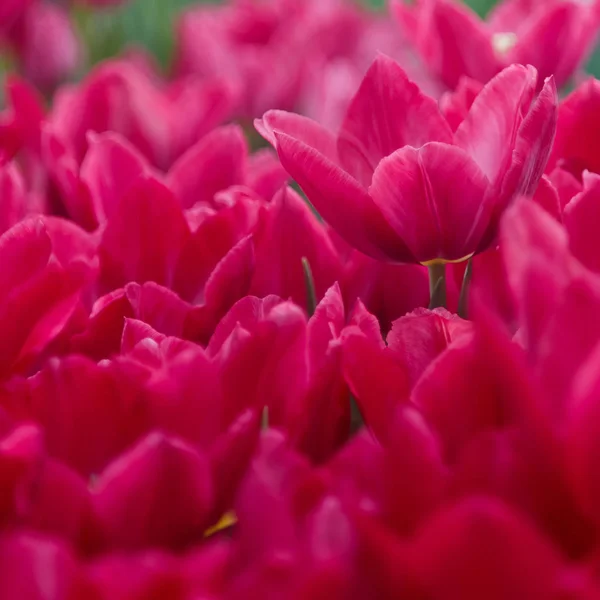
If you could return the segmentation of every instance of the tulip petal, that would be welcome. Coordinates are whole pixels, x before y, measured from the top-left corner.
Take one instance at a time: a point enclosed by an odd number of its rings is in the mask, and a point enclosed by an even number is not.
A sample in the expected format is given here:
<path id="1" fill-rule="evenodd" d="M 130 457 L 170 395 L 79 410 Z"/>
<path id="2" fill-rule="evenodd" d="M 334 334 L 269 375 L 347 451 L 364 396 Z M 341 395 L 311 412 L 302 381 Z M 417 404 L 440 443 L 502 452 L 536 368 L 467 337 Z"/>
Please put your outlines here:
<path id="1" fill-rule="evenodd" d="M 531 14 L 540 7 L 547 8 L 545 0 L 504 0 L 496 4 L 490 11 L 486 18 L 486 22 L 491 30 L 498 33 L 509 32 L 517 32 Z"/>
<path id="2" fill-rule="evenodd" d="M 561 419 L 575 371 L 596 345 L 599 335 L 599 322 L 589 317 L 600 312 L 600 280 L 573 258 L 568 251 L 568 241 L 564 228 L 532 202 L 520 202 L 508 211 L 503 224 L 502 247 L 511 285 L 519 306 L 523 341 L 539 378 L 545 387 L 545 401 L 552 416 Z"/>
<path id="3" fill-rule="evenodd" d="M 51 361 L 12 397 L 6 407 L 17 419 L 37 422 L 43 427 L 45 443 L 49 453 L 86 477 L 104 468 L 110 459 L 130 445 L 144 428 L 146 419 L 140 406 L 136 410 L 130 390 L 126 390 L 129 378 L 127 371 L 104 368 L 83 357 L 73 355 L 61 360 L 57 359 Z"/>
<path id="4" fill-rule="evenodd" d="M 407 402 L 409 394 L 409 381 L 405 368 L 396 360 L 395 356 L 354 328 L 349 330 L 343 339 L 343 368 L 344 376 L 365 420 L 366 425 L 371 429 L 380 442 L 386 443 L 390 434 L 390 417 L 399 406 Z"/>
<path id="5" fill-rule="evenodd" d="M 400 406 L 390 417 L 392 424 L 385 458 L 384 479 L 386 486 L 386 503 L 390 523 L 395 531 L 401 535 L 411 534 L 417 525 L 425 520 L 443 497 L 445 474 L 439 441 L 418 410 L 411 406 Z"/>
<path id="6" fill-rule="evenodd" d="M 131 281 L 142 283 L 150 281 L 163 285 L 172 282 L 174 269 L 181 250 L 190 235 L 189 229 L 177 200 L 169 189 L 152 177 L 139 179 L 122 199 L 116 211 L 104 230 L 99 252 L 101 265 L 102 282 L 107 290 L 122 286 Z"/>
<path id="7" fill-rule="evenodd" d="M 216 356 L 221 350 L 230 336 L 233 334 L 237 326 L 240 326 L 247 330 L 251 330 L 259 322 L 265 318 L 274 307 L 283 302 L 283 300 L 274 295 L 270 295 L 263 298 L 258 298 L 250 295 L 241 299 L 232 306 L 228 312 L 220 321 L 216 327 L 207 348 L 209 356 Z"/>
<path id="8" fill-rule="evenodd" d="M 514 598 L 551 599 L 556 592 L 562 567 L 559 555 L 550 542 L 540 535 L 530 522 L 507 506 L 495 499 L 474 496 L 442 511 L 432 518 L 420 534 L 415 551 L 427 592 L 425 597 L 474 599 L 484 597 L 495 600 L 506 600 Z"/>
<path id="9" fill-rule="evenodd" d="M 211 274 L 222 259 L 230 252 L 232 248 L 248 235 L 255 227 L 259 205 L 253 199 L 241 197 L 232 205 L 224 208 L 218 212 L 205 216 L 196 229 L 183 245 L 174 273 L 172 283 L 172 289 L 182 298 L 195 304 L 201 302 L 205 297 L 206 291 L 205 287 Z"/>
<path id="10" fill-rule="evenodd" d="M 563 215 L 558 192 L 556 188 L 548 177 L 544 176 L 543 175 L 533 197 L 534 201 L 559 222 L 563 222 Z"/>
<path id="11" fill-rule="evenodd" d="M 467 117 L 473 103 L 484 87 L 479 81 L 465 77 L 461 77 L 455 90 L 446 92 L 441 96 L 439 102 L 442 113 L 450 125 L 453 131 L 456 131 L 459 126 Z"/>
<path id="12" fill-rule="evenodd" d="M 147 545 L 180 548 L 194 540 L 200 540 L 209 521 L 209 512 L 212 508 L 213 492 L 209 462 L 205 456 L 192 447 L 175 438 L 170 438 L 158 433 L 153 433 L 144 438 L 132 449 L 115 460 L 102 474 L 98 480 L 94 499 L 95 508 L 108 544 L 129 549 L 142 548 Z M 171 494 L 174 489 L 180 490 L 176 495 Z"/>
<path id="13" fill-rule="evenodd" d="M 600 388 L 600 346 L 596 346 L 587 359 L 583 361 L 575 378 L 566 415 L 565 441 L 566 447 L 567 473 L 570 480 L 573 493 L 583 512 L 596 524 L 600 522 L 600 486 L 596 476 L 600 454 L 599 436 L 600 408 L 598 401 L 598 392 Z"/>
<path id="14" fill-rule="evenodd" d="M 121 199 L 130 189 L 140 176 L 149 174 L 150 170 L 144 157 L 124 138 L 118 134 L 108 133 L 88 135 L 89 143 L 89 148 L 81 166 L 80 175 L 82 181 L 87 184 L 95 211 L 95 216 L 99 223 L 104 223 L 116 212 Z"/>
<path id="15" fill-rule="evenodd" d="M 247 143 L 241 127 L 234 125 L 228 125 L 214 130 L 189 149 L 173 166 L 169 172 L 167 179 L 167 183 L 181 204 L 182 208 L 189 208 L 198 202 L 203 202 L 211 204 L 216 193 L 243 182 L 246 168 L 246 160 L 248 152 Z"/>
<path id="16" fill-rule="evenodd" d="M 336 141 L 335 135 L 310 118 L 280 110 L 270 110 L 264 114 L 263 118 L 254 120 L 255 127 L 262 137 L 277 149 L 277 143 L 275 132 L 281 132 L 313 148 L 333 162 L 337 164 L 338 160 L 337 156 Z"/>
<path id="17" fill-rule="evenodd" d="M 571 252 L 585 265 L 592 270 L 600 272 L 600 250 L 597 227 L 600 217 L 600 178 L 594 178 L 584 190 L 573 198 L 566 206 L 564 212 L 565 226 L 569 234 L 569 244 Z"/>
<path id="18" fill-rule="evenodd" d="M 142 285 L 133 282 L 126 285 L 124 289 L 126 297 L 133 311 L 134 317 L 148 324 L 158 331 L 168 336 L 177 336 L 186 337 L 182 334 L 185 320 L 191 308 L 189 304 L 180 299 L 173 291 L 152 282 L 148 282 Z"/>
<path id="19" fill-rule="evenodd" d="M 565 230 L 540 207 L 531 201 L 519 199 L 506 212 L 501 225 L 501 249 L 510 287 L 517 303 L 525 342 L 530 351 L 536 352 L 555 307 L 557 300 L 562 294 L 570 276 L 570 257 L 567 251 L 568 240 Z M 548 266 L 540 269 L 543 264 Z"/>
<path id="20" fill-rule="evenodd" d="M 382 263 L 355 251 L 345 263 L 346 267 L 341 283 L 347 305 L 351 307 L 356 298 L 360 298 L 368 310 L 376 316 L 383 332 L 388 331 L 393 321 L 420 306 L 425 306 L 429 305 L 430 297 L 427 269 L 420 265 L 399 265 Z"/>
<path id="21" fill-rule="evenodd" d="M 16 39 L 17 52 L 19 56 L 21 70 L 29 80 L 34 82 L 39 88 L 48 90 L 73 74 L 80 65 L 83 53 L 80 40 L 66 10 L 61 6 L 50 3 L 34 3 L 29 10 L 26 10 L 19 25 L 20 34 Z"/>
<path id="22" fill-rule="evenodd" d="M 52 247 L 51 240 L 41 219 L 32 219 L 21 222 L 0 237 L 0 257 L 2 261 L 2 268 L 0 272 L 0 300 L 4 301 L 14 289 L 26 283 L 29 278 L 33 277 L 45 268 L 51 255 Z"/>
<path id="23" fill-rule="evenodd" d="M 59 600 L 69 596 L 80 576 L 75 559 L 72 555 L 67 544 L 43 536 L 20 532 L 3 536 L 0 540 L 0 597 L 9 598 L 20 598 L 24 600 Z"/>
<path id="24" fill-rule="evenodd" d="M 378 259 L 383 259 L 413 263 L 414 259 L 401 239 L 397 237 L 369 196 L 366 190 L 353 178 L 316 149 L 289 135 L 276 131 L 277 150 L 283 166 L 297 182 L 324 219 L 350 244 L 362 252 Z"/>
<path id="25" fill-rule="evenodd" d="M 548 178 L 557 191 L 561 210 L 570 202 L 572 198 L 583 190 L 583 186 L 579 179 L 571 173 L 558 167 L 550 171 L 547 169 Z"/>
<path id="26" fill-rule="evenodd" d="M 216 441 L 209 451 L 209 458 L 213 480 L 215 484 L 215 508 L 213 512 L 214 518 L 219 518 L 224 510 L 228 510 L 232 505 L 236 492 L 251 459 L 259 439 L 260 429 L 260 422 L 259 415 L 256 411 L 248 410 L 240 415 L 224 433 Z"/>
<path id="27" fill-rule="evenodd" d="M 292 299 L 301 306 L 305 306 L 307 293 L 302 264 L 302 258 L 307 258 L 312 272 L 317 300 L 321 299 L 329 287 L 339 278 L 341 267 L 337 253 L 323 223 L 319 221 L 303 198 L 290 188 L 283 188 L 273 199 L 268 209 L 261 212 L 259 224 L 254 233 L 254 240 L 256 251 L 256 263 L 250 293 L 260 297 L 270 294 Z"/>
<path id="28" fill-rule="evenodd" d="M 474 12 L 463 3 L 443 0 L 431 2 L 421 24 L 417 46 L 425 61 L 434 72 L 439 75 L 445 84 L 454 89 L 463 75 L 482 82 L 487 82 L 500 70 L 502 63 L 494 53 L 489 33 L 485 26 Z"/>
<path id="29" fill-rule="evenodd" d="M 528 114 L 523 121 L 518 131 L 510 168 L 503 186 L 503 197 L 508 198 L 508 193 L 530 196 L 535 192 L 548 160 L 556 134 L 558 97 L 554 79 L 551 77 L 546 80 L 542 89 Z"/>
<path id="30" fill-rule="evenodd" d="M 544 2 L 534 12 L 530 9 L 518 34 L 517 42 L 507 56 L 508 62 L 535 65 L 541 80 L 553 75 L 556 79 L 558 87 L 562 87 L 587 58 L 593 46 L 598 28 L 598 19 L 592 15 L 591 2 L 555 2 L 549 8 Z"/>
<path id="31" fill-rule="evenodd" d="M 419 262 L 425 262 L 439 259 L 452 261 L 463 259 L 474 252 L 488 223 L 492 206 L 484 201 L 488 180 L 475 163 L 465 152 L 454 146 L 433 142 L 417 150 L 410 147 L 403 148 L 381 161 L 374 175 L 370 191 L 373 201 L 380 209 L 398 236 L 402 239 Z"/>
<path id="32" fill-rule="evenodd" d="M 271 149 L 267 148 L 254 152 L 249 158 L 246 186 L 256 193 L 259 197 L 265 200 L 271 200 L 275 194 L 286 182 L 289 178 L 284 169 L 283 169 L 277 156 Z"/>
<path id="33" fill-rule="evenodd" d="M 395 321 L 387 338 L 389 348 L 400 355 L 410 375 L 412 384 L 414 384 L 429 364 L 451 344 L 453 340 L 463 335 L 470 333 L 472 329 L 472 323 L 464 320 L 442 308 L 431 311 L 423 308 L 419 308 L 411 313 Z"/>
<path id="34" fill-rule="evenodd" d="M 418 86 L 409 80 L 406 74 L 398 64 L 387 56 L 379 55 L 370 67 L 350 105 L 341 128 L 338 149 L 342 163 L 347 168 L 347 161 L 354 158 L 353 154 L 358 151 L 374 170 L 382 158 L 407 145 L 419 147 L 430 141 L 451 142 L 452 135 L 449 125 L 441 114 L 436 101 L 422 93 Z"/>
<path id="35" fill-rule="evenodd" d="M 306 193 L 310 201 L 320 214 L 350 245 L 375 258 L 396 260 L 400 262 L 414 262 L 402 241 L 398 240 L 368 196 L 364 188 L 350 175 L 340 167 L 335 136 L 311 119 L 283 111 L 273 110 L 266 113 L 262 120 L 255 120 L 255 126 L 261 135 L 276 148 L 282 165 Z"/>
<path id="36" fill-rule="evenodd" d="M 588 135 L 592 131 L 597 131 L 600 126 L 600 81 L 591 78 L 569 95 L 560 105 L 558 117 L 556 138 L 548 165 L 548 170 L 560 167 L 578 177 L 586 169 L 596 173 L 600 172 L 600 138 L 594 135 Z"/>
<path id="37" fill-rule="evenodd" d="M 467 117 L 457 129 L 454 139 L 455 143 L 469 154 L 492 183 L 501 174 L 512 151 L 518 128 L 532 101 L 537 79 L 535 69 L 518 65 L 511 65 L 488 83 L 475 99 Z"/>
<path id="38" fill-rule="evenodd" d="M 2 198 L 2 210 L 0 213 L 0 235 L 2 234 L 23 219 L 28 208 L 28 201 L 24 179 L 19 170 L 14 163 L 9 163 L 0 168 L 0 195 Z"/>

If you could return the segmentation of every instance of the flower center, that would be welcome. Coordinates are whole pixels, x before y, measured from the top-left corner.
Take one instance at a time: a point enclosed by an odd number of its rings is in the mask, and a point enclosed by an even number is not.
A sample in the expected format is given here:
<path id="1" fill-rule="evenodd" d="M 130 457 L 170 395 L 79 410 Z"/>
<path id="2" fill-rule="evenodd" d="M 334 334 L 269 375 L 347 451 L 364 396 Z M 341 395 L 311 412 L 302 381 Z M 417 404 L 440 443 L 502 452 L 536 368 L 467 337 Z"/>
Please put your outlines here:
<path id="1" fill-rule="evenodd" d="M 234 526 L 237 522 L 237 518 L 234 512 L 226 512 L 220 519 L 216 524 L 208 528 L 204 533 L 204 537 L 208 538 L 220 532 L 230 528 Z"/>
<path id="2" fill-rule="evenodd" d="M 455 264 L 463 262 L 468 260 L 472 257 L 474 253 L 471 253 L 467 255 L 458 259 L 448 259 L 438 258 L 422 262 L 421 261 L 421 265 L 428 267 L 438 265 L 451 264 Z"/>
<path id="3" fill-rule="evenodd" d="M 515 45 L 517 41 L 517 35 L 512 32 L 500 32 L 492 35 L 492 45 L 494 50 L 498 55 L 502 56 L 509 52 Z"/>

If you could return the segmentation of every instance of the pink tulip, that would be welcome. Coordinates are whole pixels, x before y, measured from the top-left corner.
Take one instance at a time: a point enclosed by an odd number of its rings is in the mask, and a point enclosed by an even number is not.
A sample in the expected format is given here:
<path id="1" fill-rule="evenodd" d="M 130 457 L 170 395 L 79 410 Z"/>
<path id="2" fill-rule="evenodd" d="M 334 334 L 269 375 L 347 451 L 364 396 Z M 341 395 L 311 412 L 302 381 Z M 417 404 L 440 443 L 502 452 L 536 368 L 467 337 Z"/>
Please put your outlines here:
<path id="1" fill-rule="evenodd" d="M 411 4 L 401 0 L 393 0 L 392 9 L 406 34 L 411 40 L 428 67 L 450 87 L 455 89 L 463 75 L 485 83 L 505 67 L 514 63 L 531 64 L 539 71 L 540 82 L 553 74 L 559 87 L 568 82 L 586 60 L 593 48 L 600 25 L 599 3 L 574 0 L 502 0 L 494 9 L 487 20 L 483 22 L 468 6 L 454 0 L 418 0 Z"/>
<path id="2" fill-rule="evenodd" d="M 338 137 L 306 117 L 272 110 L 255 123 L 259 131 L 277 150 L 284 167 L 299 184 L 326 221 L 352 246 L 374 258 L 397 262 L 431 263 L 463 260 L 485 249 L 494 240 L 500 215 L 516 195 L 533 193 L 544 169 L 554 136 L 557 100 L 553 80 L 546 82 L 540 95 L 534 100 L 537 77 L 534 69 L 515 65 L 504 70 L 485 87 L 475 100 L 467 117 L 453 134 L 434 100 L 422 94 L 391 59 L 380 55 L 366 75 L 348 110 Z"/>

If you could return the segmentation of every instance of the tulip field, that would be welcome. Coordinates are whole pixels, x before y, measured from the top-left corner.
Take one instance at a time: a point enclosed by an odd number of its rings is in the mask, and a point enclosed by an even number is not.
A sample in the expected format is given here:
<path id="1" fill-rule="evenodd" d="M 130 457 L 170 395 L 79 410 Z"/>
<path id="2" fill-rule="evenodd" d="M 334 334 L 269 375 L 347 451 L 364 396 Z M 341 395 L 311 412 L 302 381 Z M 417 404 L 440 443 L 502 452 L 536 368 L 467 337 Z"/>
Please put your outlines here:
<path id="1" fill-rule="evenodd" d="M 387 0 L 367 3 L 356 0 L 0 0 L 0 600 L 600 600 L 600 80 L 600 0 Z"/>

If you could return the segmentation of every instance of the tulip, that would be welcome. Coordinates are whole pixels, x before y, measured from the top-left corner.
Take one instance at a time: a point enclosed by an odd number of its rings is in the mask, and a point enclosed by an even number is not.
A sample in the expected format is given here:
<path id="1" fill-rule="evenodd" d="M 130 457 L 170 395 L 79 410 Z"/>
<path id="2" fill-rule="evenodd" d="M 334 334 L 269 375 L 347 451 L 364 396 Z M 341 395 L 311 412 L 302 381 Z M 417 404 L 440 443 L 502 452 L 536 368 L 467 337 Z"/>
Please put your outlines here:
<path id="1" fill-rule="evenodd" d="M 341 269 L 339 257 L 326 229 L 299 195 L 287 187 L 278 192 L 270 205 L 261 209 L 256 229 L 253 235 L 256 260 L 250 292 L 258 296 L 274 294 L 284 298 L 292 298 L 298 305 L 305 306 L 307 294 L 303 273 L 302 259 L 307 259 L 312 272 L 317 300 L 321 299 L 329 287 L 338 279 Z"/>
<path id="2" fill-rule="evenodd" d="M 411 313 L 396 320 L 393 324 L 387 338 L 388 347 L 402 356 L 402 360 L 409 370 L 411 382 L 414 384 L 433 360 L 440 354 L 453 342 L 462 336 L 470 333 L 472 329 L 472 324 L 442 309 L 431 311 L 423 309 L 417 309 Z"/>
<path id="3" fill-rule="evenodd" d="M 262 410 L 267 405 L 270 424 L 284 427 L 306 390 L 307 379 L 306 332 L 306 316 L 298 306 L 289 301 L 285 302 L 275 296 L 268 296 L 263 299 L 247 296 L 236 303 L 217 326 L 207 348 L 208 355 L 212 357 L 214 366 L 222 371 L 224 399 L 222 403 L 223 422 L 230 423 L 240 411 L 249 408 Z"/>
<path id="4" fill-rule="evenodd" d="M 462 3 L 454 0 L 418 0 L 411 5 L 402 0 L 393 0 L 392 9 L 405 32 L 431 71 L 453 90 L 464 75 L 485 84 L 504 67 L 514 63 L 532 64 L 540 73 L 540 85 L 544 78 L 554 75 L 558 87 L 568 82 L 586 60 L 593 48 L 600 25 L 600 10 L 597 1 L 581 2 L 577 0 L 503 0 L 498 3 L 486 21 L 482 21 L 472 10 Z"/>
<path id="5" fill-rule="evenodd" d="M 155 550 L 148 550 L 135 555 L 109 554 L 82 566 L 77 589 L 77 594 L 71 597 L 80 600 L 87 598 L 115 598 L 130 599 L 152 595 L 165 595 L 173 600 L 184 600 L 193 594 L 202 593 L 217 596 L 224 586 L 227 576 L 227 570 L 232 552 L 232 548 L 223 542 L 207 547 L 194 550 L 181 557 Z"/>
<path id="6" fill-rule="evenodd" d="M 46 447 L 49 454 L 80 473 L 87 478 L 99 472 L 116 456 L 134 442 L 147 426 L 148 421 L 146 408 L 135 396 L 135 389 L 140 387 L 139 375 L 132 369 L 97 364 L 88 359 L 76 355 L 52 360 L 36 375 L 5 391 L 2 400 L 3 407 L 18 421 L 34 421 L 44 429 Z M 60 399 L 60 404 L 54 402 L 55 397 Z M 86 401 L 80 402 L 85 395 Z"/>
<path id="7" fill-rule="evenodd" d="M 49 600 L 62 600 L 73 595 L 79 575 L 77 562 L 67 544 L 38 535 L 21 532 L 3 536 L 0 540 L 0 594 L 7 598 L 18 597 L 34 600 L 45 598 Z M 43 574 L 39 571 L 41 565 L 45 570 Z"/>
<path id="8" fill-rule="evenodd" d="M 99 247 L 101 288 L 105 291 L 110 291 L 134 281 L 138 283 L 152 282 L 173 289 L 182 299 L 197 305 L 190 326 L 199 338 L 204 339 L 209 336 L 216 323 L 237 300 L 248 292 L 254 258 L 254 249 L 248 236 L 256 221 L 258 206 L 257 200 L 243 196 L 239 201 L 219 212 L 211 211 L 198 221 L 194 214 L 185 214 L 172 191 L 153 176 L 141 176 L 119 203 L 104 229 Z M 129 239 L 129 248 L 124 247 L 121 241 L 126 232 Z"/>
<path id="9" fill-rule="evenodd" d="M 600 162 L 598 156 L 596 136 L 589 136 L 588 132 L 596 127 L 598 120 L 598 107 L 600 107 L 600 82 L 590 77 L 561 102 L 558 112 L 557 135 L 548 164 L 548 170 L 551 171 L 557 167 L 561 168 L 580 180 L 584 169 L 596 173 L 600 173 Z"/>
<path id="10" fill-rule="evenodd" d="M 214 79 L 205 81 L 181 80 L 168 87 L 160 87 L 147 71 L 131 60 L 122 59 L 107 62 L 98 66 L 79 84 L 69 89 L 61 89 L 56 97 L 50 121 L 51 131 L 71 149 L 76 163 L 80 164 L 88 148 L 88 131 L 100 133 L 111 131 L 120 134 L 131 142 L 150 163 L 165 170 L 201 137 L 228 116 L 231 104 L 231 91 L 228 84 Z"/>
<path id="11" fill-rule="evenodd" d="M 430 302 L 427 269 L 420 265 L 391 264 L 378 261 L 354 250 L 345 262 L 345 267 L 340 283 L 346 304 L 351 308 L 358 301 L 364 304 L 367 310 L 377 317 L 383 332 L 387 333 L 395 320 L 419 307 L 427 307 Z"/>
<path id="12" fill-rule="evenodd" d="M 20 172 L 15 163 L 10 163 L 0 168 L 0 190 L 3 200 L 3 206 L 0 215 L 0 235 L 9 229 L 23 219 L 28 211 L 25 183 Z"/>
<path id="13" fill-rule="evenodd" d="M 94 304 L 83 327 L 70 338 L 70 352 L 81 354 L 98 361 L 118 355 L 121 350 L 125 319 L 137 319 L 147 324 L 164 335 L 177 335 L 185 338 L 185 324 L 189 314 L 193 312 L 193 307 L 188 303 L 180 299 L 175 293 L 168 289 L 151 282 L 140 285 L 132 282 L 121 288 L 99 298 Z"/>
<path id="14" fill-rule="evenodd" d="M 441 511 L 433 517 L 419 535 L 415 548 L 417 567 L 425 592 L 436 598 L 476 598 L 482 595 L 498 600 L 520 597 L 547 599 L 553 598 L 558 588 L 563 566 L 560 555 L 548 540 L 538 532 L 527 519 L 504 504 L 489 498 L 476 496 Z"/>
<path id="15" fill-rule="evenodd" d="M 439 102 L 441 111 L 454 132 L 466 118 L 471 107 L 477 96 L 483 88 L 483 84 L 473 79 L 466 77 L 461 77 L 455 91 L 451 92 L 447 92 L 442 95 Z"/>
<path id="16" fill-rule="evenodd" d="M 42 89 L 50 90 L 74 74 L 82 59 L 81 44 L 65 9 L 51 2 L 37 0 L 28 8 L 10 31 L 9 36 L 18 58 L 19 65 L 24 75 Z"/>
<path id="17" fill-rule="evenodd" d="M 206 77 L 223 76 L 238 92 L 238 111 L 243 118 L 252 118 L 271 108 L 291 108 L 302 103 L 304 88 L 310 94 L 314 79 L 309 76 L 324 63 L 337 56 L 355 55 L 360 52 L 353 49 L 364 39 L 371 40 L 377 35 L 368 29 L 372 22 L 366 14 L 336 0 L 324 3 L 313 0 L 274 0 L 270 2 L 238 1 L 217 7 L 197 6 L 184 11 L 177 25 L 177 72 L 182 75 L 197 74 Z"/>
<path id="18" fill-rule="evenodd" d="M 80 305 L 83 289 L 93 277 L 94 265 L 88 256 L 78 257 L 79 251 L 69 238 L 69 233 L 60 231 L 62 222 L 53 233 L 41 218 L 31 218 L 19 223 L 0 236 L 0 259 L 3 265 L 0 290 L 0 322 L 4 331 L 0 363 L 0 379 L 7 377 L 14 371 L 30 368 L 45 350 L 66 327 L 73 314 Z M 66 233 L 66 238 L 60 238 Z"/>
<path id="19" fill-rule="evenodd" d="M 432 265 L 464 260 L 488 247 L 495 238 L 500 214 L 518 194 L 533 194 L 543 172 L 554 136 L 557 100 L 553 80 L 547 80 L 538 98 L 534 100 L 537 77 L 534 68 L 514 65 L 506 69 L 484 87 L 473 103 L 467 117 L 453 134 L 434 100 L 422 94 L 392 59 L 380 55 L 367 73 L 349 108 L 338 137 L 305 117 L 279 111 L 269 111 L 256 124 L 257 129 L 276 149 L 284 167 L 303 189 L 311 202 L 329 224 L 353 247 L 379 260 Z"/>
<path id="20" fill-rule="evenodd" d="M 148 545 L 174 547 L 183 547 L 202 536 L 209 523 L 209 512 L 212 506 L 214 492 L 207 458 L 192 447 L 175 438 L 167 437 L 159 433 L 153 433 L 144 438 L 131 450 L 112 463 L 100 476 L 94 486 L 94 506 L 105 542 L 109 546 L 133 549 Z M 172 484 L 182 491 L 177 496 L 177 508 L 173 507 Z M 144 511 L 135 510 L 140 506 L 146 506 Z"/>
<path id="21" fill-rule="evenodd" d="M 600 210 L 600 176 L 584 172 L 583 183 L 583 190 L 572 198 L 564 208 L 564 221 L 569 237 L 569 248 L 572 254 L 587 267 L 596 272 L 600 272 L 599 249 L 594 225 L 597 221 Z"/>
<path id="22" fill-rule="evenodd" d="M 359 332 L 377 345 L 383 344 L 377 319 L 366 310 L 361 301 L 357 301 L 350 313 L 346 313 L 339 285 L 335 283 L 326 293 L 307 324 L 308 385 L 305 397 L 300 400 L 292 412 L 288 425 L 290 437 L 304 453 L 317 463 L 325 461 L 346 442 L 356 424 L 352 420 L 352 406 L 349 387 L 343 371 L 343 339 L 351 332 Z"/>
<path id="23" fill-rule="evenodd" d="M 548 173 L 547 177 L 556 191 L 559 198 L 559 207 L 563 210 L 573 197 L 583 190 L 583 186 L 578 175 L 577 177 L 565 170 L 559 167 L 557 167 Z"/>

